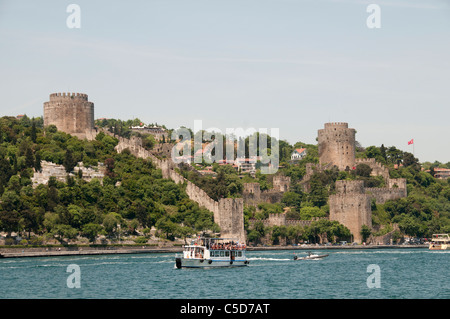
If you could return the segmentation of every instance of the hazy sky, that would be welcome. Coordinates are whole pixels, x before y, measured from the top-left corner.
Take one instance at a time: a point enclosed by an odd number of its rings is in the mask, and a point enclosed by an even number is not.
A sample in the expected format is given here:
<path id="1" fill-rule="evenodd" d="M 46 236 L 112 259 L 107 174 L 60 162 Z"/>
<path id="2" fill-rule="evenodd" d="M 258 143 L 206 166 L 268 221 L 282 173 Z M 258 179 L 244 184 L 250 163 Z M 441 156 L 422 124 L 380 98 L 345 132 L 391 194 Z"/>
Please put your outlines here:
<path id="1" fill-rule="evenodd" d="M 317 131 L 326 122 L 346 122 L 357 131 L 356 139 L 364 146 L 376 145 L 395 146 L 403 150 L 413 152 L 407 141 L 414 139 L 414 152 L 420 161 L 450 162 L 450 0 L 369 0 L 158 0 L 136 1 L 0 1 L 0 116 L 26 114 L 31 117 L 43 115 L 43 104 L 53 92 L 84 92 L 95 105 L 95 117 L 128 119 L 137 117 L 148 123 L 157 122 L 171 128 L 185 126 L 193 128 L 194 120 L 203 120 L 203 128 L 269 128 L 279 128 L 281 138 L 292 144 L 298 141 L 316 144 Z M 81 28 L 68 29 L 66 7 L 73 2 L 81 7 Z M 378 4 L 381 10 L 381 28 L 370 30 L 365 22 L 370 15 L 366 10 L 370 3 Z"/>

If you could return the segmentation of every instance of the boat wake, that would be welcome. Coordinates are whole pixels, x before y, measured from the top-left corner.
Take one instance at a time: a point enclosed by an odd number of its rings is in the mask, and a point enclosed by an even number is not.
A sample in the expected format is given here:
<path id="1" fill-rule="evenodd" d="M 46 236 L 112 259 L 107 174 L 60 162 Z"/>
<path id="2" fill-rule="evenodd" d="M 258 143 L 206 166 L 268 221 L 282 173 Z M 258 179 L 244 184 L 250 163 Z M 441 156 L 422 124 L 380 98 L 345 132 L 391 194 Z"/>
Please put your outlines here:
<path id="1" fill-rule="evenodd" d="M 280 258 L 275 258 L 259 257 L 252 257 L 247 259 L 251 261 L 254 260 L 260 260 L 277 261 L 288 261 L 291 259 L 283 258 L 284 259 Z"/>

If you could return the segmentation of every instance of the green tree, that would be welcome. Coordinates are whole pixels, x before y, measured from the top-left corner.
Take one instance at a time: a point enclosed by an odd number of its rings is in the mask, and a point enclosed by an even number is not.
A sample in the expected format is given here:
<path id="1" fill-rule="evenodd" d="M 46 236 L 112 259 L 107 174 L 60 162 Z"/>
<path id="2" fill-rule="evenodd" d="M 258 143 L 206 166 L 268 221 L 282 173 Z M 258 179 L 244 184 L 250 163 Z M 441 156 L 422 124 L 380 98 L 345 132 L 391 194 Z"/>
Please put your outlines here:
<path id="1" fill-rule="evenodd" d="M 410 153 L 406 152 L 403 155 L 403 165 L 406 167 L 412 167 L 414 170 L 419 171 L 420 171 L 420 165 L 418 159 L 414 157 L 414 155 Z"/>
<path id="2" fill-rule="evenodd" d="M 253 228 L 248 234 L 248 241 L 256 244 L 260 243 L 262 237 L 263 238 L 266 234 L 266 230 L 264 225 L 262 221 L 261 220 L 257 220 L 259 221 L 256 221 Z"/>
<path id="3" fill-rule="evenodd" d="M 53 229 L 51 233 L 58 238 L 59 241 L 62 242 L 66 239 L 69 240 L 74 239 L 78 236 L 78 231 L 69 225 L 57 224 Z"/>
<path id="4" fill-rule="evenodd" d="M 103 226 L 107 235 L 112 236 L 119 233 L 119 228 L 123 222 L 123 218 L 118 214 L 114 212 L 110 212 L 104 217 L 103 222 Z"/>
<path id="5" fill-rule="evenodd" d="M 302 207 L 300 210 L 300 216 L 302 220 L 310 220 L 313 218 L 326 217 L 326 213 L 321 209 L 318 207 Z"/>
<path id="6" fill-rule="evenodd" d="M 362 225 L 361 229 L 360 234 L 362 237 L 363 242 L 366 242 L 367 240 L 371 234 L 372 233 L 370 228 L 366 225 Z"/>
<path id="7" fill-rule="evenodd" d="M 145 136 L 142 140 L 142 146 L 147 149 L 151 150 L 154 146 L 156 143 L 155 138 L 151 135 L 147 135 L 149 136 Z"/>
<path id="8" fill-rule="evenodd" d="M 81 235 L 84 237 L 88 238 L 90 242 L 95 243 L 95 241 L 98 235 L 102 232 L 103 228 L 101 225 L 93 223 L 88 223 L 84 225 L 83 224 Z"/>
<path id="9" fill-rule="evenodd" d="M 33 232 L 37 232 L 42 218 L 42 215 L 32 209 L 28 208 L 21 211 L 21 217 L 24 229 L 29 232 L 28 233 L 28 238 L 30 238 L 30 233 Z"/>
<path id="10" fill-rule="evenodd" d="M 164 235 L 165 233 L 165 238 L 168 239 L 173 239 L 174 232 L 175 234 L 177 230 L 177 225 L 170 220 L 167 216 L 160 218 L 156 223 L 155 227 L 160 230 L 161 230 Z"/>
<path id="11" fill-rule="evenodd" d="M 7 233 L 7 237 L 11 237 L 11 233 L 19 231 L 20 224 L 20 220 L 19 215 L 17 211 L 10 211 L 2 210 L 4 211 L 0 211 L 0 225 L 1 229 Z"/>
<path id="12" fill-rule="evenodd" d="M 68 149 L 67 148 L 65 155 L 63 165 L 65 169 L 68 173 L 72 172 L 77 163 L 74 157 L 72 150 Z"/>
<path id="13" fill-rule="evenodd" d="M 314 206 L 318 206 L 319 207 L 324 206 L 327 202 L 328 197 L 328 193 L 326 189 L 320 181 L 316 178 L 312 179 L 311 178 L 310 187 L 310 192 L 308 197 L 310 201 Z"/>
<path id="14" fill-rule="evenodd" d="M 36 143 L 37 135 L 36 121 L 34 120 L 33 119 L 30 135 L 31 141 L 34 143 Z"/>
<path id="15" fill-rule="evenodd" d="M 370 177 L 372 170 L 372 169 L 369 165 L 365 164 L 361 163 L 363 164 L 358 164 L 355 171 L 356 175 L 364 177 Z"/>
<path id="16" fill-rule="evenodd" d="M 285 192 L 283 195 L 281 202 L 286 206 L 288 207 L 292 207 L 295 209 L 299 209 L 301 205 L 303 198 L 303 196 L 302 195 L 295 192 Z"/>

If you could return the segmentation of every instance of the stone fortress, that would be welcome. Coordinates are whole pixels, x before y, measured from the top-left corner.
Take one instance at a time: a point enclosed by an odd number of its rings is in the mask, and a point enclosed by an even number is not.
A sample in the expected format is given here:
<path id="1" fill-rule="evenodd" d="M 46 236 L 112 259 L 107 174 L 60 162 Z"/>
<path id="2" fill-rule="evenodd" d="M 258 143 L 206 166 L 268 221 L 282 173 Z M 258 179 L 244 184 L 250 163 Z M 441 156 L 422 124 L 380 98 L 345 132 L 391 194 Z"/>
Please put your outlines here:
<path id="1" fill-rule="evenodd" d="M 329 164 L 337 166 L 339 170 L 351 169 L 355 164 L 355 129 L 349 128 L 347 123 L 326 123 L 323 129 L 318 130 L 318 141 L 319 163 L 322 166 Z"/>
<path id="2" fill-rule="evenodd" d="M 50 100 L 44 103 L 44 126 L 55 125 L 58 130 L 75 136 L 81 139 L 87 138 L 86 139 L 91 140 L 95 138 L 96 134 L 94 123 L 94 103 L 88 101 L 88 97 L 87 94 L 77 93 L 54 93 L 50 95 Z"/>
<path id="3" fill-rule="evenodd" d="M 330 214 L 328 219 L 338 221 L 350 229 L 356 242 L 361 242 L 360 230 L 363 224 L 372 229 L 371 210 L 372 197 L 378 203 L 383 203 L 387 200 L 406 197 L 406 179 L 390 179 L 388 169 L 373 159 L 355 159 L 355 130 L 348 127 L 348 123 L 326 123 L 323 128 L 318 131 L 319 165 L 308 163 L 306 174 L 303 179 L 304 188 L 307 192 L 309 179 L 315 171 L 322 171 L 335 166 L 340 170 L 354 169 L 356 165 L 363 163 L 369 165 L 372 169 L 372 175 L 384 176 L 386 188 L 365 188 L 362 181 L 336 181 L 336 193 L 329 197 Z M 221 236 L 238 238 L 242 242 L 246 240 L 243 213 L 244 205 L 256 206 L 260 203 L 275 203 L 280 202 L 284 192 L 289 191 L 290 183 L 289 177 L 278 175 L 273 176 L 273 188 L 262 192 L 258 183 L 250 183 L 244 184 L 243 198 L 225 198 L 215 202 L 200 188 L 184 178 L 176 170 L 177 166 L 168 155 L 161 159 L 155 156 L 159 148 L 150 152 L 143 147 L 141 139 L 134 137 L 128 139 L 117 137 L 120 142 L 115 149 L 119 152 L 127 149 L 135 156 L 143 158 L 150 158 L 156 167 L 162 170 L 163 177 L 172 179 L 177 183 L 182 183 L 186 185 L 186 191 L 190 199 L 214 213 L 214 219 L 221 229 Z M 94 104 L 88 101 L 88 95 L 79 93 L 55 93 L 50 95 L 50 101 L 44 103 L 44 126 L 55 125 L 59 130 L 75 136 L 81 139 L 93 140 L 98 132 L 94 125 Z M 305 221 L 287 220 L 284 214 L 271 214 L 268 220 L 264 221 L 267 226 L 276 225 L 288 225 L 293 224 L 308 225 L 313 221 Z M 106 130 L 101 130 L 106 134 L 113 135 Z"/>
<path id="4" fill-rule="evenodd" d="M 371 202 L 373 198 L 377 203 L 381 204 L 389 200 L 397 199 L 407 196 L 406 179 L 390 179 L 388 168 L 372 159 L 355 159 L 355 130 L 348 127 L 348 123 L 325 123 L 324 128 L 318 131 L 319 165 L 307 165 L 307 176 L 311 176 L 313 170 L 321 170 L 335 166 L 340 170 L 345 170 L 354 169 L 357 164 L 365 164 L 372 168 L 371 176 L 381 176 L 384 178 L 386 187 L 378 188 L 364 188 L 364 181 L 352 180 L 344 180 L 336 181 L 336 194 L 330 195 L 329 200 L 330 220 L 335 220 L 346 226 L 350 230 L 353 235 L 354 241 L 359 242 L 363 241 L 360 233 L 362 226 L 365 225 L 372 229 L 372 219 Z"/>

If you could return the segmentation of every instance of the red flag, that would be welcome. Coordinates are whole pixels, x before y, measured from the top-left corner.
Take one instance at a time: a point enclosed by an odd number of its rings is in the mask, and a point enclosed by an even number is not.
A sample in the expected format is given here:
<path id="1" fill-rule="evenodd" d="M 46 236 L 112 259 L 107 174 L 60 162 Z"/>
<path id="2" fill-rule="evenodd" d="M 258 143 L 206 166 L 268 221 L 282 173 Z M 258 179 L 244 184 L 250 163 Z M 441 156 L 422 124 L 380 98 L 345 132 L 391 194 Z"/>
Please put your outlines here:
<path id="1" fill-rule="evenodd" d="M 408 145 L 409 145 L 413 144 L 413 140 L 412 138 L 409 142 L 408 140 Z"/>

